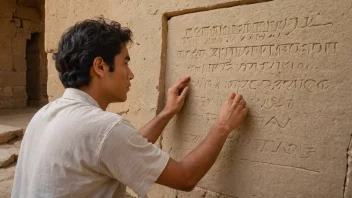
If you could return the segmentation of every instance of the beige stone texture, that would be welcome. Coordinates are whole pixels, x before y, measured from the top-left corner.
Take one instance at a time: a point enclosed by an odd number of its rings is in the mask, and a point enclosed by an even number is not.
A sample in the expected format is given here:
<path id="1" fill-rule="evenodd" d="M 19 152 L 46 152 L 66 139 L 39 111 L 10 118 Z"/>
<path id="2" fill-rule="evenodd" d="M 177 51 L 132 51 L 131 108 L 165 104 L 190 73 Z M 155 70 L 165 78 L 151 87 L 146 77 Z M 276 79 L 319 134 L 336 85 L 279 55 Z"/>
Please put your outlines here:
<path id="1" fill-rule="evenodd" d="M 26 107 L 27 103 L 27 98 L 24 98 L 20 99 L 14 99 L 14 104 L 13 108 L 22 108 Z"/>
<path id="2" fill-rule="evenodd" d="M 24 131 L 27 127 L 30 121 L 35 114 L 39 109 L 39 107 L 25 107 L 27 108 L 19 109 L 2 109 L 0 112 L 0 125 L 13 126 L 13 127 L 23 129 L 19 132 L 18 136 L 23 136 Z"/>
<path id="3" fill-rule="evenodd" d="M 13 58 L 11 54 L 5 54 L 5 53 L 0 55 L 0 65 L 1 63 L 0 70 L 3 71 L 12 71 L 13 69 Z"/>
<path id="4" fill-rule="evenodd" d="M 15 70 L 17 72 L 26 72 L 27 68 L 26 67 L 26 59 L 23 57 L 17 56 L 13 56 L 14 71 Z"/>
<path id="5" fill-rule="evenodd" d="M 0 48 L 1 48 L 3 53 L 6 54 L 11 54 L 12 52 L 12 46 L 11 39 L 7 37 L 1 37 L 2 39 L 0 41 Z"/>
<path id="6" fill-rule="evenodd" d="M 0 168 L 4 168 L 10 165 L 15 162 L 15 152 L 19 153 L 13 149 L 13 147 L 8 144 L 3 144 L 1 145 L 0 146 Z"/>
<path id="7" fill-rule="evenodd" d="M 1 3 L 0 12 L 1 10 L 0 14 L 0 18 L 11 18 L 13 16 L 13 12 L 16 10 L 17 6 L 16 1 L 12 0 L 2 0 Z"/>
<path id="8" fill-rule="evenodd" d="M 26 89 L 26 87 L 25 86 L 21 86 L 19 87 L 14 87 L 14 97 L 17 98 L 22 98 L 27 96 Z"/>
<path id="9" fill-rule="evenodd" d="M 29 30 L 22 28 L 17 28 L 16 35 L 14 36 L 18 39 L 24 40 L 28 40 L 31 39 L 31 33 L 33 33 Z"/>
<path id="10" fill-rule="evenodd" d="M 34 21 L 23 20 L 23 28 L 28 30 L 32 32 L 42 32 L 43 28 L 41 23 L 33 22 Z"/>
<path id="11" fill-rule="evenodd" d="M 15 127 L 4 125 L 0 125 L 0 145 L 6 143 L 15 138 L 22 135 L 23 131 L 23 129 Z"/>
<path id="12" fill-rule="evenodd" d="M 8 167 L 4 168 L 0 168 L 0 194 L 2 198 L 10 198 L 11 196 L 12 187 L 14 178 L 15 170 L 15 165 L 14 163 Z"/>
<path id="13" fill-rule="evenodd" d="M 12 140 L 7 143 L 4 144 L 0 144 L 0 168 L 4 168 L 9 166 L 13 163 L 17 161 L 19 154 L 22 137 L 18 137 L 18 138 Z"/>
<path id="14" fill-rule="evenodd" d="M 26 85 L 26 73 L 24 72 L 1 72 L 0 70 L 0 77 L 1 75 L 0 82 L 0 86 L 17 86 Z"/>
<path id="15" fill-rule="evenodd" d="M 14 94 L 12 87 L 4 87 L 3 90 L 4 96 L 13 96 Z"/>
<path id="16" fill-rule="evenodd" d="M 25 58 L 26 56 L 26 38 L 17 39 L 16 37 L 16 39 L 12 39 L 12 53 L 13 55 Z"/>
<path id="17" fill-rule="evenodd" d="M 162 108 L 165 97 L 165 90 L 181 76 L 190 75 L 192 79 L 190 92 L 182 112 L 170 122 L 159 144 L 174 158 L 180 160 L 203 140 L 215 120 L 220 105 L 230 91 L 243 94 L 250 110 L 250 114 L 240 128 L 230 135 L 216 163 L 193 192 L 181 192 L 158 186 L 151 189 L 150 197 L 237 197 L 287 198 L 310 197 L 315 198 L 350 197 L 352 186 L 350 179 L 351 165 L 347 167 L 347 149 L 350 145 L 352 108 L 352 69 L 351 64 L 352 36 L 352 2 L 348 0 L 319 0 L 229 1 L 221 0 L 141 1 L 93 0 L 88 3 L 83 0 L 74 1 L 66 0 L 59 1 L 47 0 L 45 5 L 46 21 L 46 37 L 45 48 L 48 55 L 48 94 L 51 101 L 61 96 L 64 90 L 59 80 L 51 55 L 57 48 L 58 40 L 65 29 L 78 21 L 100 15 L 118 21 L 131 28 L 134 34 L 134 44 L 129 48 L 132 59 L 130 65 L 135 75 L 127 103 L 110 105 L 109 110 L 121 113 L 138 128 L 144 125 Z"/>
<path id="18" fill-rule="evenodd" d="M 18 6 L 16 10 L 15 15 L 17 17 L 31 21 L 38 22 L 40 22 L 40 16 L 36 9 L 34 8 L 22 6 Z"/>

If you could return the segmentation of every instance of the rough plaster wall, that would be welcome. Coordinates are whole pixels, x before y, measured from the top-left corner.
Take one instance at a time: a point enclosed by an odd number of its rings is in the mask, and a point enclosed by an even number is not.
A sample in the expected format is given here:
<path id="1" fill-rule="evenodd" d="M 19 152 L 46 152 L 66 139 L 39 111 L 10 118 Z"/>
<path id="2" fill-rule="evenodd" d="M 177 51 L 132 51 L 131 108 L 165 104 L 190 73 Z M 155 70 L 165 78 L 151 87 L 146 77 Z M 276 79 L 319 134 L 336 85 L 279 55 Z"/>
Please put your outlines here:
<path id="1" fill-rule="evenodd" d="M 229 154 L 235 147 L 236 141 L 229 141 L 220 157 L 221 163 L 206 177 L 194 191 L 189 193 L 181 192 L 155 185 L 149 197 L 324 197 L 321 192 L 330 192 L 325 197 L 345 197 L 351 197 L 351 183 L 346 174 L 351 165 L 347 166 L 347 154 L 350 143 L 350 123 L 348 119 L 351 115 L 351 82 L 348 77 L 351 73 L 351 62 L 347 59 L 351 56 L 350 39 L 345 35 L 351 35 L 349 24 L 351 24 L 351 2 L 344 0 L 336 2 L 326 0 L 322 1 L 310 1 L 309 5 L 306 1 L 283 0 L 276 0 L 264 3 L 250 5 L 252 9 L 243 6 L 244 11 L 240 12 L 242 6 L 236 8 L 238 2 L 251 3 L 256 1 L 185 1 L 164 1 L 160 0 L 148 1 L 140 1 L 136 0 L 124 1 L 108 0 L 110 1 L 93 0 L 88 3 L 84 1 L 62 0 L 63 1 L 46 0 L 46 49 L 48 53 L 48 71 L 49 75 L 48 92 L 50 100 L 60 97 L 64 90 L 59 82 L 53 61 L 51 59 L 52 54 L 56 49 L 58 40 L 64 30 L 75 22 L 83 19 L 101 15 L 120 22 L 125 26 L 130 27 L 134 33 L 134 44 L 130 50 L 130 54 L 132 58 L 131 67 L 135 75 L 128 101 L 122 104 L 111 105 L 109 109 L 115 112 L 120 112 L 137 127 L 141 127 L 153 117 L 162 105 L 164 98 L 164 74 L 165 66 L 173 66 L 166 62 L 167 24 L 178 19 L 177 15 L 186 14 L 182 16 L 187 21 L 187 13 L 203 11 L 206 16 L 212 18 L 217 15 L 221 15 L 222 10 L 213 16 L 209 10 L 234 6 L 233 10 L 228 11 L 238 13 L 239 18 L 245 22 L 269 16 L 267 9 L 275 17 L 315 16 L 320 12 L 324 14 L 324 19 L 333 21 L 333 28 L 327 29 L 322 28 L 323 36 L 321 42 L 330 41 L 329 35 L 341 44 L 337 55 L 330 60 L 326 56 L 314 63 L 325 66 L 323 70 L 302 74 L 307 77 L 319 74 L 319 77 L 331 80 L 332 84 L 328 91 L 312 96 L 306 93 L 295 92 L 299 97 L 298 108 L 293 116 L 302 117 L 300 113 L 304 112 L 304 108 L 308 108 L 309 117 L 305 117 L 307 125 L 312 124 L 306 136 L 300 131 L 300 137 L 290 136 L 300 143 L 303 137 L 305 143 L 317 145 L 318 156 L 309 162 L 299 161 L 301 168 L 313 167 L 315 171 L 306 175 L 293 172 L 287 172 L 281 167 L 264 167 L 260 164 L 254 165 L 249 164 L 244 173 L 236 176 L 244 178 L 235 180 L 223 174 L 217 174 L 223 170 L 230 175 L 234 173 L 228 168 L 237 168 L 233 161 L 229 161 Z M 319 36 L 319 31 L 312 35 L 309 30 L 302 30 L 289 41 L 299 42 L 309 40 L 316 35 Z M 167 151 L 181 144 L 182 149 L 189 147 L 194 148 L 194 144 L 190 145 L 183 141 L 179 142 L 171 142 L 166 139 L 160 142 Z M 256 144 L 254 150 L 244 152 L 252 159 L 266 160 L 261 156 L 256 156 Z M 194 15 L 198 23 L 208 24 L 206 18 L 202 18 L 202 12 Z M 291 78 L 290 74 L 283 72 L 285 74 L 273 73 L 264 77 L 273 78 L 273 76 Z M 264 121 L 249 119 L 247 125 L 251 124 L 262 129 L 257 124 Z M 276 175 L 273 179 L 260 177 L 260 170 L 264 171 L 263 175 Z M 288 158 L 277 157 L 275 161 L 286 160 L 293 164 L 297 163 Z M 292 16 L 280 14 L 281 9 L 290 12 Z M 172 83 L 177 76 L 169 76 L 167 83 Z M 172 133 L 172 123 L 166 132 L 165 137 Z M 185 155 L 184 151 L 179 154 L 172 154 L 175 158 Z M 253 113 L 261 112 L 251 104 Z M 269 124 L 278 125 L 280 121 L 272 120 Z M 299 129 L 305 129 L 299 121 L 296 123 Z M 276 112 L 283 115 L 288 111 L 284 109 Z M 236 186 L 246 187 L 242 190 L 236 190 Z M 317 177 L 311 176 L 317 172 L 322 173 Z M 290 131 L 294 132 L 295 126 L 290 126 Z M 190 72 L 184 71 L 185 74 L 197 75 Z M 291 140 L 286 136 L 279 136 L 284 139 Z M 175 17 L 168 22 L 167 17 Z M 175 50 L 171 56 L 177 57 Z M 241 129 L 244 133 L 251 130 Z M 210 111 L 215 111 L 215 104 Z M 184 25 L 181 18 L 180 27 Z M 301 60 L 310 62 L 309 58 Z M 176 29 L 183 32 L 183 28 Z M 268 136 L 275 137 L 275 133 Z M 282 151 L 289 151 L 287 147 Z M 288 188 L 292 181 L 293 186 Z M 284 37 L 280 41 L 285 42 Z M 329 97 L 330 93 L 335 97 Z M 258 181 L 255 185 L 252 181 Z M 295 75 L 300 76 L 298 71 Z M 219 96 L 225 93 L 221 92 Z"/>
<path id="2" fill-rule="evenodd" d="M 2 0 L 0 3 L 0 53 L 1 51 L 0 60 L 0 108 L 20 108 L 25 107 L 27 103 L 26 82 L 26 48 L 27 40 L 31 38 L 31 33 L 40 33 L 40 51 L 41 57 L 39 57 L 41 63 L 40 67 L 41 77 L 39 80 L 42 86 L 40 90 L 41 94 L 41 100 L 45 103 L 47 98 L 46 94 L 47 68 L 44 46 L 44 18 L 43 11 L 40 7 L 39 1 L 35 2 L 31 1 Z"/>

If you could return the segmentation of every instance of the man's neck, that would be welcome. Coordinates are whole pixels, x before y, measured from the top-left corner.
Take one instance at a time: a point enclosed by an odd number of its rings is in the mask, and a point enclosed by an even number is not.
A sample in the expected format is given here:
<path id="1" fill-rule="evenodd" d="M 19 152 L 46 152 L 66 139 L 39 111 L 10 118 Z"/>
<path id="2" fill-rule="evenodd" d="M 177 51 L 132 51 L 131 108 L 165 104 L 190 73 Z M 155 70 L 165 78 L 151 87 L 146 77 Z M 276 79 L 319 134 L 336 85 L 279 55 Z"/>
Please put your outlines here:
<path id="1" fill-rule="evenodd" d="M 108 98 L 103 96 L 105 95 L 102 93 L 101 93 L 100 89 L 95 89 L 92 87 L 88 86 L 84 86 L 79 88 L 82 92 L 83 91 L 92 97 L 99 105 L 101 109 L 105 111 L 110 102 L 106 99 Z"/>

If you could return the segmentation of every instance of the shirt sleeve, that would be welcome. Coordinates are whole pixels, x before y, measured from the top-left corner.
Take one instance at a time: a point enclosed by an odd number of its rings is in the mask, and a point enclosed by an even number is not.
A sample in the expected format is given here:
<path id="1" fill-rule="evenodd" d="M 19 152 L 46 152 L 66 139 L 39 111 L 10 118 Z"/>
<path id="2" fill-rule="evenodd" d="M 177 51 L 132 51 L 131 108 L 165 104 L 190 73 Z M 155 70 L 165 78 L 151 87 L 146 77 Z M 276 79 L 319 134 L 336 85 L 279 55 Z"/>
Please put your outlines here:
<path id="1" fill-rule="evenodd" d="M 170 156 L 153 144 L 148 142 L 128 121 L 122 119 L 119 123 L 115 125 L 105 139 L 101 148 L 100 157 L 100 166 L 108 172 L 110 176 L 129 187 L 141 197 L 145 196 L 167 165 Z"/>

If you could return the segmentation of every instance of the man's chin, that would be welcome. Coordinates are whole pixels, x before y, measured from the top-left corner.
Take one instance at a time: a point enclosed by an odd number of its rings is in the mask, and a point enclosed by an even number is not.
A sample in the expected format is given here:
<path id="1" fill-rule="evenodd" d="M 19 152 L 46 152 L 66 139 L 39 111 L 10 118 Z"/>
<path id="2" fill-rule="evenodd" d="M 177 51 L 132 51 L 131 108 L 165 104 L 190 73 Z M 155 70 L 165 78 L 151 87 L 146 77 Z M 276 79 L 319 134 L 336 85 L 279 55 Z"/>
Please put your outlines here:
<path id="1" fill-rule="evenodd" d="M 127 99 L 127 94 L 126 96 L 117 98 L 113 103 L 118 103 L 125 102 Z"/>

